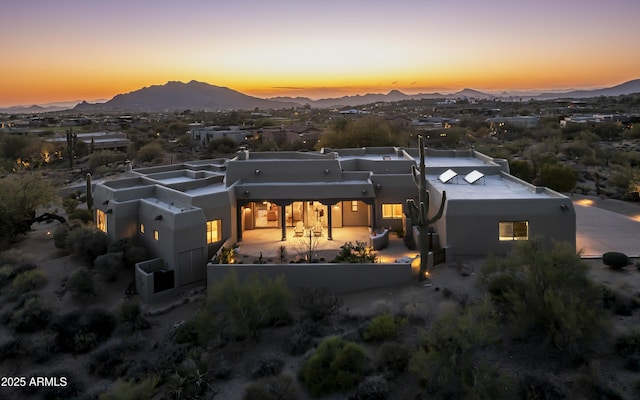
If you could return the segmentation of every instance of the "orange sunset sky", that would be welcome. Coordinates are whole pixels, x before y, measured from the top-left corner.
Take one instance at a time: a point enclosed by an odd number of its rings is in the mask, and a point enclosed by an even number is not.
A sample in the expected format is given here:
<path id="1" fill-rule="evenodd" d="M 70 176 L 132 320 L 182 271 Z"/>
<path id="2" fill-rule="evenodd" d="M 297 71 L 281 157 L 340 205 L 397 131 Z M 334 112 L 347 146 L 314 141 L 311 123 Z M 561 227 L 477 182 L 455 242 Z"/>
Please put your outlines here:
<path id="1" fill-rule="evenodd" d="M 539 90 L 607 87 L 640 77 L 640 54 L 638 50 L 640 5 L 639 0 L 545 0 L 531 1 L 507 0 L 398 0 L 385 2 L 330 0 L 314 2 L 299 0 L 247 1 L 188 0 L 182 1 L 7 0 L 0 5 L 0 39 L 2 54 L 0 81 L 0 106 L 40 104 L 63 101 L 109 99 L 118 94 L 172 81 L 198 80 L 260 97 L 284 95 L 318 98 L 370 92 L 381 93 L 395 88 L 406 93 L 458 91 L 466 87 L 487 91 L 535 89 Z"/>

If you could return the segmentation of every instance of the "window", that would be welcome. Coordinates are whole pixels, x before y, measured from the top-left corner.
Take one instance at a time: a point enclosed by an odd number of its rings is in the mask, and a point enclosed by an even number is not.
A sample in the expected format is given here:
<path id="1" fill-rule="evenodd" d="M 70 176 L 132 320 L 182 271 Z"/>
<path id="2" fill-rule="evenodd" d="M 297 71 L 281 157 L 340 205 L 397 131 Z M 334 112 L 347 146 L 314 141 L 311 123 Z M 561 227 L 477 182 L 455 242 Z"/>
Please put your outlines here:
<path id="1" fill-rule="evenodd" d="M 106 233 L 107 231 L 107 223 L 106 214 L 103 210 L 96 209 L 96 227 L 101 231 Z"/>
<path id="2" fill-rule="evenodd" d="M 398 204 L 382 204 L 382 218 L 384 218 L 401 219 L 403 215 L 403 208 L 401 203 L 396 203 Z"/>
<path id="3" fill-rule="evenodd" d="M 206 224 L 207 244 L 208 244 L 220 241 L 222 237 L 221 226 L 221 220 L 215 220 L 207 221 Z"/>
<path id="4" fill-rule="evenodd" d="M 153 232 L 154 236 L 154 240 L 157 240 L 155 241 L 159 240 L 159 234 L 157 230 L 154 230 Z"/>
<path id="5" fill-rule="evenodd" d="M 351 201 L 351 211 L 353 212 L 357 212 L 358 210 L 358 201 Z"/>
<path id="6" fill-rule="evenodd" d="M 528 221 L 510 221 L 506 222 L 499 222 L 499 240 L 502 241 L 527 240 L 529 235 L 528 228 Z"/>
<path id="7" fill-rule="evenodd" d="M 145 229 L 144 224 L 141 223 L 140 226 L 140 233 L 143 234 L 145 233 Z"/>

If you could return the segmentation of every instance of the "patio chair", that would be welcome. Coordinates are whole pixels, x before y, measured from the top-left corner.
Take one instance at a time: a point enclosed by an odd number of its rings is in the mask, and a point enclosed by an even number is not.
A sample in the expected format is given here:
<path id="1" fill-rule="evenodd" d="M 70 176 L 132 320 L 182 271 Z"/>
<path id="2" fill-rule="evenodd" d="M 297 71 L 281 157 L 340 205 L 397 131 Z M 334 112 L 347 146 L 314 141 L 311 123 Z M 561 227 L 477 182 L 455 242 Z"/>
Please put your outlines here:
<path id="1" fill-rule="evenodd" d="M 314 236 L 322 236 L 322 232 L 323 230 L 322 225 L 318 220 L 314 225 L 313 230 Z"/>
<path id="2" fill-rule="evenodd" d="M 296 237 L 300 237 L 304 235 L 305 227 L 303 222 L 302 221 L 298 221 L 296 224 L 296 226 L 294 228 L 294 234 Z"/>

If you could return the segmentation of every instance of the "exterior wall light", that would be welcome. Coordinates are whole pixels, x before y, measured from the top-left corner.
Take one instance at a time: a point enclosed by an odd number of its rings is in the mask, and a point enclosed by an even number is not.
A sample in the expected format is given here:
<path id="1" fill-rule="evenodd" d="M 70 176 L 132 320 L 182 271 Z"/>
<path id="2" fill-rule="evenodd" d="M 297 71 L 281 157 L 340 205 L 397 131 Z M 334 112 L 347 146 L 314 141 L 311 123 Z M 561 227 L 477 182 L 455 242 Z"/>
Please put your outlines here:
<path id="1" fill-rule="evenodd" d="M 367 189 L 362 189 L 362 193 L 365 194 L 367 193 Z"/>
<path id="2" fill-rule="evenodd" d="M 324 174 L 329 174 L 330 173 L 329 169 L 324 169 Z"/>
<path id="3" fill-rule="evenodd" d="M 256 169 L 254 172 L 255 175 L 260 175 L 260 171 L 261 173 L 260 169 Z"/>
<path id="4" fill-rule="evenodd" d="M 250 190 L 245 190 L 244 192 L 244 196 L 247 197 L 248 197 L 250 192 L 248 191 Z"/>
<path id="5" fill-rule="evenodd" d="M 109 202 L 109 200 L 106 200 L 102 202 L 103 205 L 107 205 Z"/>
<path id="6" fill-rule="evenodd" d="M 162 218 L 162 215 L 157 215 L 154 219 L 154 221 L 158 221 L 162 220 L 163 216 Z"/>
<path id="7" fill-rule="evenodd" d="M 560 209 L 563 211 L 568 211 L 568 209 L 567 205 L 563 204 L 561 206 L 560 204 Z"/>
<path id="8" fill-rule="evenodd" d="M 376 184 L 375 188 L 378 190 L 380 190 L 382 186 L 380 185 L 382 184 Z"/>
<path id="9" fill-rule="evenodd" d="M 111 214 L 113 213 L 113 209 L 109 208 L 111 209 L 106 210 L 105 213 L 106 214 Z"/>

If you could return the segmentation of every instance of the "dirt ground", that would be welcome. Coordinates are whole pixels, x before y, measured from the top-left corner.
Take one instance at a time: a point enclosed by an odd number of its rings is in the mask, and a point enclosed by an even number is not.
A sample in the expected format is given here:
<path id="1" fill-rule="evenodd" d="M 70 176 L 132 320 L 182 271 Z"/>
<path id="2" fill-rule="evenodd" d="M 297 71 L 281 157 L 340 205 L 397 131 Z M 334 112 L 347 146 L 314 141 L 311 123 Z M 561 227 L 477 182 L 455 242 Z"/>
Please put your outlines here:
<path id="1" fill-rule="evenodd" d="M 385 311 L 420 314 L 426 321 L 454 302 L 478 299 L 484 294 L 476 286 L 476 277 L 485 260 L 479 259 L 467 259 L 434 267 L 429 282 L 411 282 L 401 285 L 351 294 L 343 296 L 343 312 L 350 317 L 344 319 L 344 326 L 335 329 L 337 333 L 355 331 L 361 322 L 371 316 Z M 90 301 L 79 302 L 64 291 L 64 281 L 81 263 L 71 256 L 62 256 L 59 250 L 53 245 L 52 234 L 57 226 L 56 222 L 35 225 L 25 239 L 16 244 L 15 249 L 32 257 L 48 276 L 48 283 L 40 292 L 40 296 L 48 301 L 58 314 L 80 307 L 100 306 L 112 311 L 116 310 L 125 297 L 126 288 L 133 280 L 133 272 L 123 272 L 114 283 L 101 285 L 95 298 Z M 276 329 L 267 331 L 262 340 L 248 351 L 242 345 L 237 350 L 239 355 L 231 361 L 235 364 L 232 379 L 216 383 L 216 398 L 225 399 L 241 398 L 250 379 L 249 373 L 257 355 L 277 351 L 285 361 L 284 372 L 295 377 L 303 358 L 290 356 L 277 349 L 282 349 L 284 338 L 281 330 Z M 152 328 L 143 332 L 146 343 L 136 356 L 140 358 L 150 358 L 160 342 L 167 339 L 176 325 L 193 318 L 201 303 L 202 292 L 192 296 L 164 303 L 145 306 Z M 94 377 L 87 372 L 87 355 L 77 356 L 57 353 L 48 363 L 40 365 L 18 359 L 0 362 L 0 375 L 7 376 L 18 374 L 45 374 L 61 369 L 73 372 L 96 394 L 106 389 L 112 382 Z M 613 271 L 597 259 L 584 261 L 589 265 L 589 276 L 596 282 L 605 285 L 614 291 L 635 298 L 640 298 L 640 272 L 633 266 L 621 271 Z M 637 380 L 637 375 L 624 370 L 620 357 L 612 357 L 599 360 L 598 367 L 606 378 L 609 386 L 632 399 L 632 388 Z M 619 333 L 627 332 L 640 325 L 640 312 L 636 315 L 612 317 L 610 321 L 614 337 Z M 0 388 L 0 398 L 22 398 L 6 388 Z M 14 334 L 0 324 L 0 343 Z M 11 309 L 5 302 L 0 309 L 0 313 L 5 314 Z M 566 382 L 573 378 L 564 376 Z M 325 399 L 342 398 L 337 396 Z M 632 207 L 630 212 L 637 210 Z"/>

